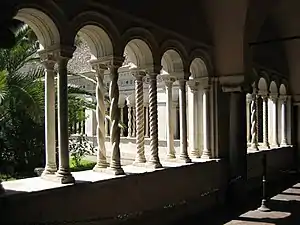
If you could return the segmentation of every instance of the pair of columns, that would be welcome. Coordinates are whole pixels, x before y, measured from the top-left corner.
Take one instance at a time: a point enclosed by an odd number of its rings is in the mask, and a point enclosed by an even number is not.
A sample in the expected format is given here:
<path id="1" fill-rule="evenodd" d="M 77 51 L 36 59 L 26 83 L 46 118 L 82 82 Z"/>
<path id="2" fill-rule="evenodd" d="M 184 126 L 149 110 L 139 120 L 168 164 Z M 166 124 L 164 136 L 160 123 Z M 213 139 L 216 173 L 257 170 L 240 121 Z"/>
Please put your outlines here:
<path id="1" fill-rule="evenodd" d="M 281 96 L 278 99 L 278 95 L 272 95 L 268 96 L 267 94 L 256 94 L 254 93 L 247 98 L 247 110 L 250 116 L 250 125 L 247 131 L 247 141 L 251 143 L 251 148 L 258 150 L 258 99 L 261 97 L 263 101 L 263 147 L 270 148 L 269 137 L 269 99 L 271 100 L 272 106 L 271 113 L 272 111 L 272 136 L 271 145 L 276 147 L 281 146 L 287 146 L 287 129 L 286 125 L 287 117 L 287 96 Z M 278 136 L 278 103 L 281 103 L 281 142 L 279 145 Z"/>
<path id="2" fill-rule="evenodd" d="M 186 123 L 187 119 L 186 114 L 186 79 L 179 79 L 179 98 L 180 110 L 179 114 L 180 118 L 180 159 L 186 162 L 190 162 L 190 160 L 187 151 L 187 127 Z M 167 143 L 168 153 L 167 155 L 169 159 L 176 159 L 174 145 L 174 140 L 172 114 L 172 86 L 175 81 L 175 77 L 167 75 L 162 77 L 165 83 L 167 98 L 167 120 L 168 124 L 167 129 Z M 209 86 L 204 88 L 203 99 L 203 136 L 204 134 L 203 143 L 203 150 L 201 158 L 207 159 L 211 158 L 210 141 L 210 122 L 209 91 Z M 192 136 L 190 146 L 192 150 L 192 154 L 196 157 L 200 157 L 200 153 L 196 146 L 196 142 L 198 138 L 197 133 L 198 128 L 197 125 L 197 115 L 198 101 L 197 97 L 198 87 L 195 83 L 189 82 L 189 84 L 192 94 L 192 98 L 190 103 L 192 111 L 191 112 L 190 124 L 191 128 L 190 136 Z"/>
<path id="3" fill-rule="evenodd" d="M 74 183 L 75 180 L 70 172 L 69 163 L 69 151 L 68 147 L 69 143 L 68 126 L 68 87 L 67 89 L 68 82 L 67 63 L 71 57 L 62 57 L 59 53 L 47 52 L 40 52 L 42 61 L 45 68 L 45 132 L 46 162 L 45 169 L 42 176 L 46 178 L 55 174 L 61 183 Z M 58 103 L 58 146 L 59 166 L 57 171 L 56 159 L 55 120 L 55 76 L 54 67 L 57 62 L 58 66 L 58 77 L 57 81 L 58 83 L 57 87 Z M 54 54 L 58 54 L 58 56 L 54 56 Z"/>

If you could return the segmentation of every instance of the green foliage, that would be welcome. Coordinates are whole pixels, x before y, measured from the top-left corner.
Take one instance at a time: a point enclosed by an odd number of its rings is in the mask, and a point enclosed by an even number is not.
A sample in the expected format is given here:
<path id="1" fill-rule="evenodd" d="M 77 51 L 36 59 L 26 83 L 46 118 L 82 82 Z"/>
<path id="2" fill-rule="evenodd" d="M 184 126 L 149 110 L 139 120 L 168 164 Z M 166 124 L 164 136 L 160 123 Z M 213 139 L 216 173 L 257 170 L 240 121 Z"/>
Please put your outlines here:
<path id="1" fill-rule="evenodd" d="M 76 165 L 72 160 L 70 163 L 70 168 L 71 172 L 74 172 L 88 170 L 92 170 L 96 164 L 95 162 L 87 161 L 89 160 L 82 159 L 80 165 Z"/>
<path id="2" fill-rule="evenodd" d="M 94 147 L 89 141 L 86 135 L 82 134 L 70 139 L 69 142 L 69 148 L 71 155 L 71 160 L 78 168 L 81 164 L 81 160 L 82 162 L 83 157 L 89 154 L 93 154 L 95 152 L 95 148 Z"/>

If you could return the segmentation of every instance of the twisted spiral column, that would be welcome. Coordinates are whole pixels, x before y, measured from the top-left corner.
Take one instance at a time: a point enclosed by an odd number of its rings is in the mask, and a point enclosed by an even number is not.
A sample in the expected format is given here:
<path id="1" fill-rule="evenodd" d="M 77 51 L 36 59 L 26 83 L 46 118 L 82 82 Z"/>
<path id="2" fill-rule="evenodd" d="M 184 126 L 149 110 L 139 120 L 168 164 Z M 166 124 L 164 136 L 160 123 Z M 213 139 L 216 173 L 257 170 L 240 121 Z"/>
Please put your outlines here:
<path id="1" fill-rule="evenodd" d="M 179 94 L 180 114 L 180 160 L 184 161 L 185 163 L 189 163 L 192 161 L 191 160 L 188 155 L 187 146 L 187 124 L 186 105 L 186 81 L 185 79 L 181 79 L 180 81 L 179 79 Z"/>
<path id="2" fill-rule="evenodd" d="M 263 138 L 264 146 L 268 148 L 270 148 L 269 140 L 268 127 L 268 97 L 269 96 L 265 95 L 263 97 Z"/>
<path id="3" fill-rule="evenodd" d="M 111 77 L 110 87 L 109 91 L 109 95 L 111 104 L 110 107 L 111 129 L 110 133 L 111 141 L 112 151 L 111 155 L 110 168 L 114 173 L 116 175 L 120 175 L 124 174 L 124 172 L 121 166 L 120 155 L 120 147 L 119 149 L 120 141 L 120 129 L 119 125 L 120 115 L 120 111 L 118 106 L 119 98 L 118 76 L 118 70 L 119 66 L 114 66 L 114 65 L 110 67 Z"/>
<path id="4" fill-rule="evenodd" d="M 254 94 L 252 95 L 251 110 L 251 147 L 258 150 L 257 127 L 257 103 L 256 94 Z"/>
<path id="5" fill-rule="evenodd" d="M 157 97 L 157 75 L 156 73 L 153 73 L 149 74 L 149 108 L 150 122 L 149 120 L 150 126 L 150 154 L 149 164 L 155 168 L 161 168 L 162 166 L 160 162 L 159 156 L 158 153 L 158 118 Z"/>
<path id="6" fill-rule="evenodd" d="M 132 136 L 135 137 L 136 137 L 136 116 L 137 118 L 136 111 L 136 107 L 133 107 L 132 112 Z"/>
<path id="7" fill-rule="evenodd" d="M 145 136 L 148 137 L 149 137 L 149 106 L 150 105 L 146 104 L 145 109 L 145 124 L 146 122 L 145 127 Z"/>
<path id="8" fill-rule="evenodd" d="M 106 135 L 105 128 L 105 114 L 106 110 L 103 91 L 104 89 L 104 81 L 103 83 L 105 69 L 101 68 L 101 66 L 97 64 L 96 69 L 96 82 L 97 80 L 96 88 L 95 93 L 96 91 L 96 101 L 97 99 L 96 113 L 97 127 L 96 132 L 98 148 L 97 155 L 97 162 L 94 168 L 95 172 L 98 168 L 106 168 L 108 165 L 106 157 L 105 136 Z"/>
<path id="9" fill-rule="evenodd" d="M 128 105 L 128 137 L 132 137 L 132 109 L 131 105 Z"/>
<path id="10" fill-rule="evenodd" d="M 146 162 L 144 144 L 144 105 L 143 100 L 144 102 L 143 89 L 143 75 L 137 72 L 134 75 L 136 79 L 135 82 L 135 100 L 136 118 L 135 123 L 136 121 L 136 141 L 137 153 L 135 161 L 135 163 L 144 163 Z"/>

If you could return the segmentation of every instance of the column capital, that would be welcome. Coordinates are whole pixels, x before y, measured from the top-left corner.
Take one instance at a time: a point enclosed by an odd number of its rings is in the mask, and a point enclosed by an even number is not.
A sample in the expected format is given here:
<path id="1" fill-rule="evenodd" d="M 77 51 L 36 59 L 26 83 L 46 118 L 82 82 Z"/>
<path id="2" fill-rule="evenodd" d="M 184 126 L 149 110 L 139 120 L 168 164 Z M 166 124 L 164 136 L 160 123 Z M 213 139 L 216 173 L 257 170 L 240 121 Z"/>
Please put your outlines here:
<path id="1" fill-rule="evenodd" d="M 147 75 L 151 76 L 155 76 L 159 75 L 162 68 L 162 66 L 160 65 L 150 65 L 152 66 L 147 66 L 142 69 L 147 73 Z"/>
<path id="2" fill-rule="evenodd" d="M 264 100 L 264 98 L 268 98 L 269 96 L 269 95 L 268 91 L 260 91 L 259 89 L 258 94 L 258 95 L 262 97 Z"/>
<path id="3" fill-rule="evenodd" d="M 110 70 L 117 69 L 122 66 L 122 65 L 124 61 L 124 57 L 116 56 L 104 56 L 106 57 L 102 57 L 95 60 L 91 60 L 90 62 L 92 65 L 96 65 L 100 68 L 106 70 Z"/>
<path id="4" fill-rule="evenodd" d="M 166 87 L 168 87 L 172 86 L 172 85 L 176 80 L 176 78 L 175 77 L 168 74 L 164 74 L 162 75 L 161 76 L 161 77 Z"/>
<path id="5" fill-rule="evenodd" d="M 223 92 L 243 92 L 244 86 L 245 74 L 243 73 L 237 73 L 235 74 L 231 74 L 223 75 L 219 77 L 219 81 L 222 87 Z"/>
<path id="6" fill-rule="evenodd" d="M 279 95 L 278 99 L 282 102 L 285 103 L 286 103 L 286 102 L 288 98 L 288 96 L 286 95 Z"/>
<path id="7" fill-rule="evenodd" d="M 41 62 L 47 70 L 54 70 L 54 67 L 56 63 L 56 60 L 55 55 L 53 51 L 49 51 L 42 50 L 38 51 L 39 57 L 40 55 L 40 60 Z"/>
<path id="8" fill-rule="evenodd" d="M 193 79 L 189 79 L 187 82 L 187 83 L 189 87 L 192 92 L 197 92 L 198 90 L 198 88 L 199 82 Z"/>
<path id="9" fill-rule="evenodd" d="M 146 74 L 145 72 L 140 70 L 136 68 L 132 68 L 134 69 L 130 69 L 130 74 L 136 78 L 136 80 L 141 80 L 142 82 L 143 78 L 147 75 Z"/>
<path id="10" fill-rule="evenodd" d="M 271 93 L 269 97 L 272 102 L 276 102 L 278 99 L 278 94 L 277 93 L 275 94 L 276 93 Z"/>

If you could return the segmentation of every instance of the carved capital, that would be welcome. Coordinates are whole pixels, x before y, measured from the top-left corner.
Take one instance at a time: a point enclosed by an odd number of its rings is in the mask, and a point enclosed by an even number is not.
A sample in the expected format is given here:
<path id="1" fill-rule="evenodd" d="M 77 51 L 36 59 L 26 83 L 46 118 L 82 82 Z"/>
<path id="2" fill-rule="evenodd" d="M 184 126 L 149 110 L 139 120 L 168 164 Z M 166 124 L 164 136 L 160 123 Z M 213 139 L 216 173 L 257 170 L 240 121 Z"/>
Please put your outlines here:
<path id="1" fill-rule="evenodd" d="M 278 94 L 270 94 L 270 96 L 269 97 L 272 102 L 276 103 L 278 99 Z"/>
<path id="2" fill-rule="evenodd" d="M 136 69 L 130 69 L 130 74 L 136 78 L 136 80 L 138 80 L 142 81 L 143 79 L 146 75 L 147 74 L 143 71 Z"/>
<path id="3" fill-rule="evenodd" d="M 219 81 L 222 87 L 223 92 L 243 92 L 244 78 L 244 74 L 240 73 L 241 74 L 232 74 L 224 75 L 219 77 Z"/>
<path id="4" fill-rule="evenodd" d="M 176 80 L 177 79 L 173 76 L 166 74 L 162 75 L 160 75 L 160 76 L 166 87 L 171 87 L 172 85 Z"/>

